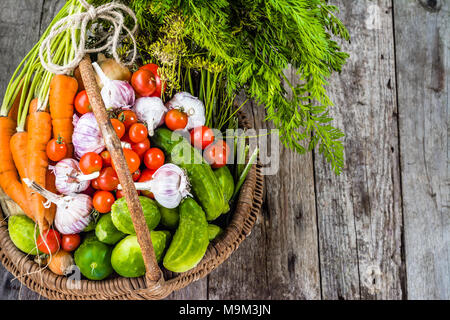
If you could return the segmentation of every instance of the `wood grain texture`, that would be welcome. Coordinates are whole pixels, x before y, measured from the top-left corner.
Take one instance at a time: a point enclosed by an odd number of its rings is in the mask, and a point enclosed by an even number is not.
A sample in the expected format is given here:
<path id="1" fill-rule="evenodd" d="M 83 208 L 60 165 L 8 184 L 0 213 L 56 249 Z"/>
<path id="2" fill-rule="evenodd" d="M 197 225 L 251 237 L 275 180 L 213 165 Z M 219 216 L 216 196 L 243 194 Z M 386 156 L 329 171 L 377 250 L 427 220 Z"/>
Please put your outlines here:
<path id="1" fill-rule="evenodd" d="M 314 182 L 312 154 L 302 156 L 286 149 L 281 148 L 279 171 L 275 175 L 266 176 L 264 204 L 261 214 L 251 234 L 229 260 L 209 275 L 208 290 L 209 299 L 320 299 L 320 282 L 314 188 Z M 253 103 L 249 103 L 245 110 L 257 129 L 271 127 L 264 119 L 266 114 L 264 108 Z M 287 71 L 287 76 L 292 83 L 296 83 L 295 71 Z"/>
<path id="2" fill-rule="evenodd" d="M 401 155 L 404 221 L 408 295 L 410 299 L 450 299 L 450 207 L 449 114 L 449 64 L 450 6 L 448 1 L 415 1 L 401 0 L 395 2 L 395 29 L 397 76 Z"/>
<path id="3" fill-rule="evenodd" d="M 404 266 L 402 262 L 402 221 L 398 148 L 397 110 L 396 105 L 393 27 L 391 1 L 335 1 L 341 11 L 340 16 L 349 29 L 352 38 L 351 43 L 342 46 L 351 56 L 340 75 L 331 79 L 329 91 L 336 107 L 332 109 L 335 124 L 345 132 L 345 167 L 342 175 L 336 177 L 320 155 L 316 154 L 315 168 L 319 230 L 323 299 L 400 299 L 404 297 Z"/>

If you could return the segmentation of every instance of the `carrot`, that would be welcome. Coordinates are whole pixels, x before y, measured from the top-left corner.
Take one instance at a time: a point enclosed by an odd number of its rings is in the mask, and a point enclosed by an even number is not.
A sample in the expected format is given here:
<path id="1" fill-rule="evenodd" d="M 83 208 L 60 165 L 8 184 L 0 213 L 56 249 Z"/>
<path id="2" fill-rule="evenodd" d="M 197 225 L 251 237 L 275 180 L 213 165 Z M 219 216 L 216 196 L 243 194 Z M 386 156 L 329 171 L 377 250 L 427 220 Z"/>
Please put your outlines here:
<path id="1" fill-rule="evenodd" d="M 46 189 L 51 192 L 57 194 L 58 192 L 56 188 L 56 183 L 55 185 L 56 178 L 54 174 L 51 170 L 47 170 L 46 177 Z M 55 204 L 53 203 L 52 203 L 49 209 L 50 209 L 48 216 L 48 221 L 53 221 L 55 217 L 57 208 Z"/>
<path id="2" fill-rule="evenodd" d="M 29 115 L 29 125 L 27 151 L 27 178 L 43 186 L 46 186 L 46 178 L 48 166 L 48 158 L 46 152 L 46 147 L 48 142 L 51 138 L 51 115 L 47 112 L 38 111 Z M 46 231 L 53 222 L 51 218 L 50 210 L 44 207 L 45 199 L 37 193 L 32 193 L 30 199 L 30 207 L 34 214 L 38 225 L 42 232 Z"/>
<path id="3" fill-rule="evenodd" d="M 29 114 L 36 112 L 38 107 L 38 98 L 34 98 L 30 103 L 29 108 Z M 28 123 L 29 115 L 28 115 L 26 119 L 25 124 L 26 131 L 28 131 Z"/>
<path id="4" fill-rule="evenodd" d="M 0 186 L 8 196 L 20 206 L 27 216 L 34 219 L 33 212 L 29 206 L 27 197 L 19 178 L 14 163 L 10 148 L 10 140 L 15 130 L 16 125 L 15 121 L 8 117 L 0 117 L 0 144 L 1 148 L 0 157 Z"/>
<path id="5" fill-rule="evenodd" d="M 68 148 L 67 157 L 72 157 L 73 153 L 72 137 L 73 131 L 73 120 L 74 108 L 73 103 L 78 90 L 78 83 L 76 79 L 72 77 L 64 75 L 55 75 L 52 79 L 50 85 L 49 100 L 51 119 L 52 117 L 53 133 L 53 137 L 61 137 L 66 143 Z"/>

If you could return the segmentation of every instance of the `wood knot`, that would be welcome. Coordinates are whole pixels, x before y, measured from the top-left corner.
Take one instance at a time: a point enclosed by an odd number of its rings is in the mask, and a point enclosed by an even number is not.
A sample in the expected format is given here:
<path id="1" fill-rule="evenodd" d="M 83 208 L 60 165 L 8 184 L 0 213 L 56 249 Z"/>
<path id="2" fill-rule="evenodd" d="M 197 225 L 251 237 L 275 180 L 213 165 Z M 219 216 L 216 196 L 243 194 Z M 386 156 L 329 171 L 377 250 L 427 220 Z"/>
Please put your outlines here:
<path id="1" fill-rule="evenodd" d="M 382 273 L 379 266 L 373 265 L 369 265 L 371 266 L 368 266 L 364 274 L 363 273 L 363 277 L 362 281 L 364 285 L 368 290 L 369 293 L 373 295 L 377 293 L 381 290 Z"/>
<path id="2" fill-rule="evenodd" d="M 419 0 L 420 5 L 425 9 L 430 12 L 437 12 L 441 10 L 442 4 L 441 0 Z"/>

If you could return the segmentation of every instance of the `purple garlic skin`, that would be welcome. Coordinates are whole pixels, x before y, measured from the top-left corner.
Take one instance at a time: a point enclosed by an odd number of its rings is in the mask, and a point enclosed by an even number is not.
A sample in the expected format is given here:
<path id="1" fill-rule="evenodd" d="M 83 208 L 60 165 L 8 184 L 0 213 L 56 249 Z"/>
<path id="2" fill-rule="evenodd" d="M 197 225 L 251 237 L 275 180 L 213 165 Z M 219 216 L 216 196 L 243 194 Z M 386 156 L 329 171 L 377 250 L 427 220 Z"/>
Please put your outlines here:
<path id="1" fill-rule="evenodd" d="M 102 152 L 105 148 L 105 144 L 99 126 L 95 117 L 93 113 L 89 112 L 80 117 L 74 129 L 72 139 L 76 157 L 81 158 L 85 154 L 89 152 L 93 152 L 98 153 Z"/>
<path id="2" fill-rule="evenodd" d="M 61 200 L 57 205 L 57 210 L 55 218 L 55 228 L 62 234 L 77 234 L 83 231 L 91 221 L 92 199 L 87 195 L 80 194 L 73 196 L 67 196 L 61 199 Z"/>

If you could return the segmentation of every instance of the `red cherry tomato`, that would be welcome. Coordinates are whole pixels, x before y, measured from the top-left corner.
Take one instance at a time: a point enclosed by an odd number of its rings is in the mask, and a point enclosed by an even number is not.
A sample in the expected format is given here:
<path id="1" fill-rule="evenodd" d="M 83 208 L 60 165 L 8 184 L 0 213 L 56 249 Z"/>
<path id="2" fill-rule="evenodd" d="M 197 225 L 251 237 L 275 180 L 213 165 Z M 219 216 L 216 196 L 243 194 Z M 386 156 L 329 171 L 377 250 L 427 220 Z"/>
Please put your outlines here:
<path id="1" fill-rule="evenodd" d="M 138 94 L 143 97 L 149 97 L 155 92 L 156 88 L 156 82 L 155 75 L 150 71 L 146 69 L 140 69 L 133 73 L 131 80 L 131 83 L 133 87 Z"/>
<path id="2" fill-rule="evenodd" d="M 106 191 L 98 191 L 94 194 L 93 201 L 93 205 L 96 210 L 101 213 L 107 213 L 111 211 L 111 208 L 115 201 L 114 195 L 110 192 Z"/>
<path id="3" fill-rule="evenodd" d="M 49 229 L 41 235 L 39 235 L 37 242 L 38 249 L 42 252 L 48 254 L 55 254 L 60 249 L 61 243 L 61 236 L 59 232 L 53 229 Z"/>
<path id="4" fill-rule="evenodd" d="M 191 144 L 196 148 L 200 149 L 204 149 L 214 141 L 214 131 L 206 126 L 200 126 L 202 127 L 197 127 L 191 130 L 190 135 L 191 140 Z"/>
<path id="5" fill-rule="evenodd" d="M 144 124 L 140 123 L 137 123 L 132 125 L 129 129 L 128 134 L 130 140 L 134 143 L 138 143 L 142 141 L 147 138 L 148 132 L 147 128 Z"/>
<path id="6" fill-rule="evenodd" d="M 101 151 L 100 155 L 102 159 L 103 164 L 103 168 L 104 167 L 112 166 L 112 161 L 111 156 L 109 152 L 109 151 L 106 150 L 102 152 Z"/>
<path id="7" fill-rule="evenodd" d="M 132 178 L 134 182 L 137 182 L 139 179 L 141 175 L 141 173 L 140 169 L 138 169 L 133 173 L 132 174 Z"/>
<path id="8" fill-rule="evenodd" d="M 120 199 L 120 198 L 124 197 L 124 192 L 121 190 L 117 190 L 116 193 L 116 199 Z"/>
<path id="9" fill-rule="evenodd" d="M 230 150 L 228 146 L 225 141 L 221 140 L 207 147 L 204 151 L 204 157 L 207 162 L 214 168 L 219 168 L 225 166 L 227 163 L 227 157 L 230 153 Z"/>
<path id="10" fill-rule="evenodd" d="M 117 175 L 115 171 L 112 167 L 106 167 L 101 170 L 100 175 L 97 179 L 98 189 L 106 191 L 112 191 L 116 189 L 119 183 L 119 181 Z"/>
<path id="11" fill-rule="evenodd" d="M 125 148 L 123 151 L 128 167 L 131 173 L 133 173 L 139 169 L 141 162 L 140 158 L 137 153 L 130 149 Z M 112 166 L 114 169 L 115 171 L 115 166 L 113 161 Z"/>
<path id="12" fill-rule="evenodd" d="M 138 143 L 132 144 L 132 150 L 136 152 L 141 159 L 142 162 L 143 158 L 143 157 L 145 153 L 148 149 L 150 149 L 151 144 L 149 139 L 147 138 L 144 139 L 144 140 Z"/>
<path id="13" fill-rule="evenodd" d="M 98 183 L 98 177 L 97 179 L 91 180 L 91 187 L 96 190 L 99 190 L 100 188 L 99 184 Z"/>
<path id="14" fill-rule="evenodd" d="M 165 161 L 165 157 L 163 152 L 161 149 L 157 148 L 149 148 L 144 155 L 144 162 L 147 168 L 156 170 L 157 169 L 163 165 Z"/>
<path id="15" fill-rule="evenodd" d="M 125 196 L 124 192 L 122 191 L 124 190 L 117 190 L 116 193 L 116 199 L 119 199 Z M 137 191 L 138 195 L 140 195 L 140 191 Z"/>
<path id="16" fill-rule="evenodd" d="M 84 91 L 80 91 L 76 96 L 74 102 L 75 108 L 79 114 L 80 113 L 82 115 L 89 112 L 92 112 L 92 110 L 87 94 L 86 90 L 82 90 Z"/>
<path id="17" fill-rule="evenodd" d="M 69 235 L 63 235 L 62 238 L 62 249 L 65 251 L 69 252 L 73 251 L 79 247 L 81 240 L 79 235 L 77 234 L 71 234 Z"/>
<path id="18" fill-rule="evenodd" d="M 157 171 L 156 170 L 148 169 L 148 168 L 143 170 L 140 177 L 139 182 L 145 182 L 150 180 L 153 178 L 153 174 Z M 141 194 L 152 199 L 154 199 L 154 196 L 152 192 L 143 190 L 142 189 Z"/>
<path id="19" fill-rule="evenodd" d="M 91 152 L 87 153 L 81 157 L 79 164 L 81 170 L 85 175 L 93 173 L 101 170 L 103 165 L 103 162 L 101 157 L 97 153 Z"/>
<path id="20" fill-rule="evenodd" d="M 163 92 L 164 92 L 166 88 L 166 84 L 164 82 L 164 88 L 162 91 L 163 84 L 159 75 L 158 70 L 158 65 L 154 64 L 148 64 L 141 67 L 139 68 L 141 69 L 145 69 L 150 71 L 154 74 L 156 83 L 156 88 L 155 92 L 150 96 L 155 97 L 161 97 L 162 93 Z"/>
<path id="21" fill-rule="evenodd" d="M 122 137 L 121 141 L 126 142 L 132 144 L 134 144 L 134 142 L 130 139 L 129 134 L 127 131 L 123 137 Z"/>
<path id="22" fill-rule="evenodd" d="M 124 135 L 126 130 L 125 127 L 125 126 L 122 122 L 117 119 L 114 119 L 114 118 L 110 120 L 116 133 L 120 140 Z"/>
<path id="23" fill-rule="evenodd" d="M 61 160 L 65 158 L 67 154 L 67 146 L 65 142 L 64 142 L 62 138 L 57 138 L 59 139 L 51 139 L 48 143 L 46 147 L 46 152 L 49 159 L 56 162 Z"/>
<path id="24" fill-rule="evenodd" d="M 120 121 L 125 125 L 126 130 L 128 130 L 131 126 L 132 125 L 138 122 L 138 119 L 136 115 L 133 111 L 129 110 L 125 110 L 119 114 L 118 119 Z"/>
<path id="25" fill-rule="evenodd" d="M 177 130 L 178 129 L 184 129 L 186 126 L 188 122 L 188 117 L 186 113 L 181 111 L 177 109 L 171 109 L 166 113 L 165 118 L 165 123 L 168 128 L 173 131 Z"/>

